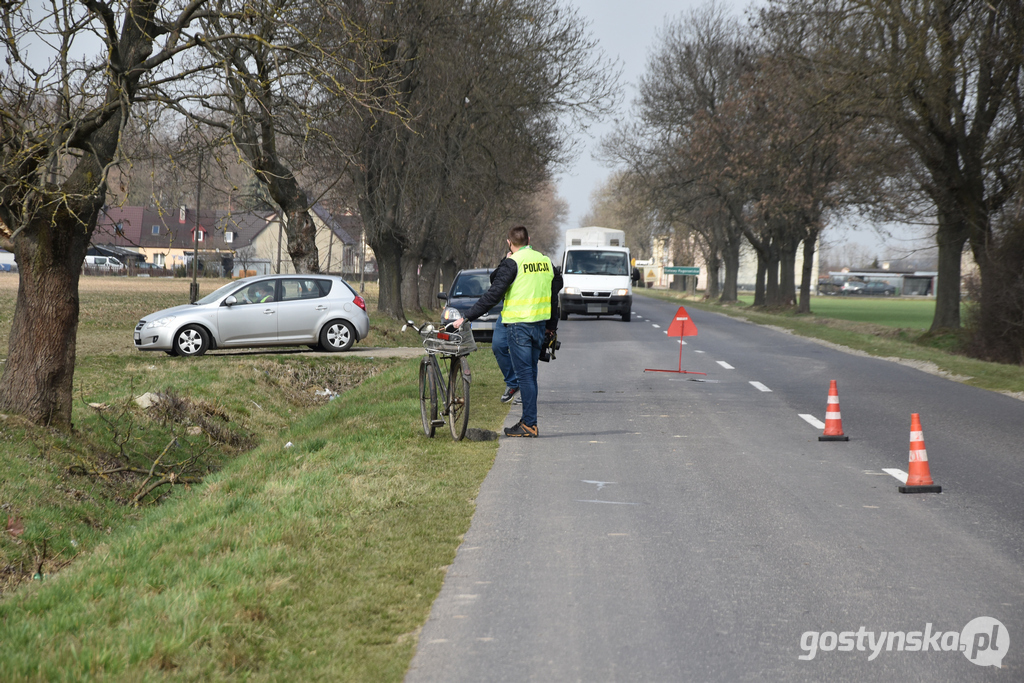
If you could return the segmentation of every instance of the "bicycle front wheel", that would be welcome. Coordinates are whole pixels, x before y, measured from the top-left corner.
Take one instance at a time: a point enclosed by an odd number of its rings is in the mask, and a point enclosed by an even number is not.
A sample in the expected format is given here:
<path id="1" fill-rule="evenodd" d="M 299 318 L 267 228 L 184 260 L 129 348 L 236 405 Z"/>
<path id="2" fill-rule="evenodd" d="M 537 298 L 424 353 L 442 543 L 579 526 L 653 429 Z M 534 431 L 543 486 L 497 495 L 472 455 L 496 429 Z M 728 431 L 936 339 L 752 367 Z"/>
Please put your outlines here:
<path id="1" fill-rule="evenodd" d="M 470 403 L 470 384 L 471 376 L 467 358 L 464 356 L 452 359 L 449 375 L 449 397 L 448 422 L 453 439 L 457 441 L 462 439 L 465 435 L 468 424 Z"/>
<path id="2" fill-rule="evenodd" d="M 422 424 L 425 434 L 429 437 L 433 437 L 435 433 L 435 422 L 437 418 L 437 386 L 434 369 L 427 356 L 421 360 L 419 372 L 419 392 Z"/>

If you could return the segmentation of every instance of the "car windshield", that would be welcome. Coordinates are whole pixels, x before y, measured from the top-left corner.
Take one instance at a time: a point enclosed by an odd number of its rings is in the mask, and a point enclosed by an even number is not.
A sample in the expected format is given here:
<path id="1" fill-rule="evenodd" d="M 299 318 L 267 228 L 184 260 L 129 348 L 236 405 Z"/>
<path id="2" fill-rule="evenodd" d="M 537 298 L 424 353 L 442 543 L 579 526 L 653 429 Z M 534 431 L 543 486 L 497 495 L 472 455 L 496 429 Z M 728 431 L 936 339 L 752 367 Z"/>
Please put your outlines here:
<path id="1" fill-rule="evenodd" d="M 214 302 L 226 294 L 230 290 L 239 286 L 240 282 L 235 281 L 227 284 L 219 288 L 210 294 L 200 299 L 196 303 L 196 305 L 200 305 L 209 304 Z"/>
<path id="2" fill-rule="evenodd" d="M 628 258 L 626 252 L 593 250 L 572 250 L 567 253 L 565 272 L 569 274 L 624 275 L 630 275 Z"/>
<path id="3" fill-rule="evenodd" d="M 481 297 L 490 287 L 489 273 L 483 272 L 482 273 L 462 274 L 458 276 L 453 284 L 450 296 L 455 297 Z"/>

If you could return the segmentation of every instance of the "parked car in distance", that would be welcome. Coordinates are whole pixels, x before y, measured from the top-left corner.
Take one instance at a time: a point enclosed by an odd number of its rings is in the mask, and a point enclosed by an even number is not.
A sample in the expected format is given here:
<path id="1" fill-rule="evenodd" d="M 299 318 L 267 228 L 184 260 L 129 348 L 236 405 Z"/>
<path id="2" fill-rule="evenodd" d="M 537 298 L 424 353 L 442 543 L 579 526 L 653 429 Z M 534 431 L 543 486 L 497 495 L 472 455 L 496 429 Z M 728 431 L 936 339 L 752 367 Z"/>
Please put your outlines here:
<path id="1" fill-rule="evenodd" d="M 896 287 L 883 282 L 867 282 L 865 286 L 863 293 L 867 295 L 871 295 L 892 296 L 896 294 Z"/>
<path id="2" fill-rule="evenodd" d="M 104 271 L 122 271 L 127 268 L 120 260 L 112 256 L 89 255 L 85 257 L 84 267 Z"/>
<path id="3" fill-rule="evenodd" d="M 210 349 L 276 346 L 305 346 L 326 351 L 345 351 L 369 334 L 369 321 L 364 301 L 341 277 L 322 275 L 275 275 L 240 279 L 225 285 L 196 302 L 158 311 L 141 319 L 134 330 L 134 342 L 137 349 L 144 351 L 163 351 L 171 355 L 200 356 Z"/>
<path id="4" fill-rule="evenodd" d="M 869 295 L 892 296 L 896 294 L 896 287 L 883 282 L 864 282 L 851 280 L 846 282 L 841 289 L 841 293 L 845 295 Z"/>
<path id="5" fill-rule="evenodd" d="M 449 306 L 456 308 L 464 315 L 490 287 L 490 274 L 493 269 L 484 268 L 460 270 L 456 275 L 449 290 L 438 294 L 438 298 L 447 301 Z M 489 311 L 471 324 L 475 339 L 484 340 L 492 338 L 495 323 L 501 311 L 503 303 L 499 302 Z"/>

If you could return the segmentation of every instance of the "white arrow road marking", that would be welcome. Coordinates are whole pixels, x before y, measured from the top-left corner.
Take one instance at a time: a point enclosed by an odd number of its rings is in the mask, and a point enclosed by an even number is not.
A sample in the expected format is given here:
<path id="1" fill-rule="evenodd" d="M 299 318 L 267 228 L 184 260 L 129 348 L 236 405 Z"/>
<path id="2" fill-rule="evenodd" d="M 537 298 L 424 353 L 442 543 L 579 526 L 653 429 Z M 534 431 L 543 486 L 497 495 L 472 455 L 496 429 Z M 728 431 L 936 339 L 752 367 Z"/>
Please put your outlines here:
<path id="1" fill-rule="evenodd" d="M 760 391 L 763 392 L 767 392 L 771 393 L 773 391 L 763 384 L 759 382 L 753 381 L 748 382 Z"/>
<path id="2" fill-rule="evenodd" d="M 593 484 L 597 486 L 597 492 L 607 485 L 611 484 L 615 484 L 617 482 L 608 482 L 589 480 L 580 480 L 584 483 Z"/>
<path id="3" fill-rule="evenodd" d="M 809 424 L 818 429 L 825 429 L 825 424 L 818 420 L 815 416 L 808 414 L 799 414 L 799 418 L 800 417 L 809 423 Z"/>
<path id="4" fill-rule="evenodd" d="M 726 369 L 735 369 L 735 368 L 726 362 L 724 361 L 716 361 L 717 364 Z"/>
<path id="5" fill-rule="evenodd" d="M 909 474 L 899 469 L 891 468 L 882 468 L 882 471 L 889 474 L 900 481 L 901 483 L 906 484 Z"/>

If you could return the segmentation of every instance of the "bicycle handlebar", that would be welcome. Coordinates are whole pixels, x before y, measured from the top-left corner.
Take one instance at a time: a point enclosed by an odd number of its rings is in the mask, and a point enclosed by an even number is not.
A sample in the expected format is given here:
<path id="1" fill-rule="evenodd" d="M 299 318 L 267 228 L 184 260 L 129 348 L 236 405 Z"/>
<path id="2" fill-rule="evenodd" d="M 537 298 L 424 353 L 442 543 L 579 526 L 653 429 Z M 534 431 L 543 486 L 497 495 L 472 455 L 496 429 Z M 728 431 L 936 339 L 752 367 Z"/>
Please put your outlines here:
<path id="1" fill-rule="evenodd" d="M 403 326 L 402 331 L 405 331 L 406 327 L 410 327 L 416 331 L 422 336 L 427 335 L 437 330 L 434 327 L 433 323 L 427 322 L 418 327 L 416 325 L 413 320 L 407 320 L 405 326 Z M 450 332 L 455 331 L 454 323 L 446 323 L 441 329 L 441 331 Z"/>

